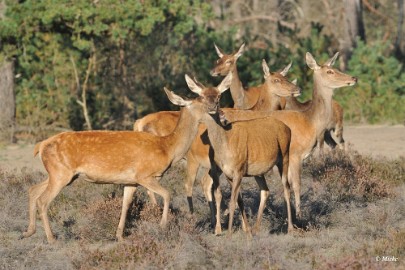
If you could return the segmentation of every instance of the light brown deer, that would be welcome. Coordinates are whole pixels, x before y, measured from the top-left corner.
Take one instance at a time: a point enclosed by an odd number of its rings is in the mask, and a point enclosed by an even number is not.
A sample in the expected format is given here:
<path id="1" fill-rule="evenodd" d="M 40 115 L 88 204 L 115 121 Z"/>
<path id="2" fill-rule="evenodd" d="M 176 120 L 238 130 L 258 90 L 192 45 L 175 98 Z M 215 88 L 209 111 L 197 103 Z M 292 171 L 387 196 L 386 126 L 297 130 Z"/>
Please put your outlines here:
<path id="1" fill-rule="evenodd" d="M 325 132 L 324 136 L 317 139 L 317 144 L 319 147 L 321 152 L 323 152 L 324 141 L 333 149 L 337 146 L 342 150 L 346 149 L 345 148 L 345 142 L 343 136 L 343 108 L 339 103 L 332 99 L 332 116 L 329 120 L 328 126 Z M 308 100 L 302 103 L 298 101 L 296 97 L 281 97 L 281 102 L 283 109 L 287 110 L 304 111 L 308 109 L 311 104 L 311 100 Z M 338 141 L 337 144 L 331 135 L 333 131 Z"/>
<path id="2" fill-rule="evenodd" d="M 220 123 L 220 116 L 218 112 L 214 114 L 207 111 L 206 115 L 201 119 L 207 128 L 209 140 L 214 152 L 213 157 L 215 162 L 231 182 L 232 189 L 229 207 L 229 214 L 228 235 L 232 235 L 233 218 L 237 200 L 241 209 L 243 226 L 248 233 L 250 233 L 250 229 L 239 193 L 243 176 L 254 176 L 261 190 L 261 197 L 256 224 L 254 228 L 254 232 L 258 232 L 260 225 L 266 201 L 269 195 L 269 191 L 263 175 L 273 168 L 274 164 L 278 167 L 281 177 L 284 189 L 284 193 L 288 216 L 288 231 L 293 230 L 292 217 L 291 213 L 289 184 L 287 178 L 289 159 L 289 151 L 291 136 L 291 131 L 284 123 L 272 117 L 247 121 L 233 123 L 231 128 L 224 128 Z M 185 78 L 189 87 L 193 92 L 198 93 L 204 91 L 205 87 L 189 78 Z M 217 221 L 219 220 L 220 214 L 220 196 L 218 189 L 217 177 L 214 184 L 215 189 L 217 208 Z M 215 231 L 216 235 L 221 233 L 221 228 L 218 222 Z"/>
<path id="3" fill-rule="evenodd" d="M 185 189 L 190 213 L 193 213 L 194 209 L 192 199 L 193 188 L 198 169 L 200 165 L 208 170 L 211 167 L 208 155 L 209 149 L 209 144 L 206 132 L 206 127 L 202 124 L 200 124 L 197 135 L 186 155 L 187 163 L 187 169 L 186 167 L 187 175 L 185 181 Z M 161 111 L 159 112 L 149 114 L 135 121 L 134 126 L 134 131 L 139 131 L 148 132 L 160 136 L 165 136 L 173 132 L 179 119 L 180 113 L 179 111 Z M 205 172 L 203 179 L 201 181 L 204 194 L 209 204 L 211 211 L 211 218 L 215 219 L 215 210 L 213 202 L 211 189 L 212 185 L 212 181 L 209 177 L 208 172 Z M 156 205 L 156 200 L 153 193 L 148 192 L 151 200 Z"/>
<path id="4" fill-rule="evenodd" d="M 194 184 L 197 172 L 199 167 L 203 169 L 203 177 L 202 181 L 203 189 L 211 210 L 211 222 L 214 226 L 215 218 L 215 210 L 212 198 L 211 189 L 213 181 L 208 172 L 211 166 L 210 160 L 208 155 L 209 151 L 209 147 L 206 135 L 204 134 L 205 128 L 201 126 L 199 132 L 187 156 L 187 175 L 185 184 L 188 203 L 191 213 L 193 208 L 192 199 L 192 188 Z M 273 101 L 276 97 L 283 96 L 300 95 L 301 89 L 288 81 L 285 77 L 291 65 L 279 72 L 270 72 L 269 68 L 264 60 L 262 64 L 265 82 L 261 85 L 254 88 L 260 95 L 256 98 L 257 106 L 251 109 L 259 109 L 273 107 Z M 175 116 L 178 112 L 160 112 L 147 115 L 143 118 L 136 121 L 133 128 L 137 131 L 147 131 L 162 135 L 170 133 L 176 124 L 174 120 Z M 166 124 L 171 123 L 171 128 Z M 234 81 L 232 72 L 232 82 Z"/>
<path id="5" fill-rule="evenodd" d="M 172 103 L 183 107 L 175 129 L 170 135 L 161 137 L 146 132 L 111 131 L 64 132 L 51 137 L 37 144 L 34 151 L 34 155 L 39 155 L 49 176 L 46 180 L 30 188 L 29 193 L 29 214 L 30 220 L 28 230 L 22 235 L 27 238 L 36 232 L 36 215 L 38 206 L 46 234 L 49 243 L 55 242 L 55 238 L 51 230 L 47 213 L 49 205 L 62 189 L 76 178 L 81 177 L 90 182 L 104 184 L 124 184 L 124 191 L 122 211 L 116 235 L 118 239 L 122 241 L 127 211 L 137 186 L 141 185 L 163 197 L 164 205 L 160 226 L 165 227 L 167 220 L 170 196 L 168 191 L 159 184 L 159 180 L 163 174 L 172 164 L 182 159 L 190 147 L 198 131 L 199 122 L 206 111 L 216 111 L 218 106 L 220 93 L 229 88 L 230 80 L 228 75 L 217 88 L 207 88 L 199 93 L 200 97 L 193 100 L 186 100 L 165 89 L 167 95 Z"/>
<path id="6" fill-rule="evenodd" d="M 236 111 L 228 110 L 224 111 L 226 120 L 229 124 L 235 121 L 254 119 L 268 116 L 272 116 L 280 120 L 290 127 L 292 134 L 292 138 L 290 148 L 290 153 L 288 179 L 291 181 L 295 196 L 295 203 L 297 216 L 301 216 L 300 203 L 301 175 L 302 161 L 309 156 L 316 145 L 317 138 L 323 135 L 328 125 L 329 120 L 332 114 L 332 101 L 333 91 L 337 88 L 348 86 L 352 86 L 356 84 L 357 78 L 351 76 L 343 73 L 337 70 L 332 67 L 337 58 L 338 52 L 323 65 L 319 66 L 311 54 L 307 52 L 306 57 L 307 65 L 313 70 L 314 84 L 313 95 L 313 99 L 309 108 L 304 111 L 291 111 L 285 110 L 268 113 L 264 112 L 242 111 Z"/>
<path id="7" fill-rule="evenodd" d="M 282 109 L 282 105 L 280 101 L 280 96 L 277 91 L 269 91 L 269 88 L 265 89 L 263 86 L 251 87 L 244 89 L 238 75 L 237 64 L 237 60 L 244 53 L 245 44 L 242 44 L 238 51 L 231 54 L 225 54 L 218 46 L 214 44 L 217 53 L 219 58 L 216 62 L 215 67 L 209 72 L 213 76 L 225 76 L 231 73 L 232 75 L 232 82 L 230 88 L 232 98 L 234 102 L 234 108 L 241 109 L 249 109 L 255 111 L 273 111 Z M 265 77 L 269 77 L 269 79 L 275 88 L 280 87 L 287 81 L 285 77 L 291 67 L 291 63 L 281 70 L 277 72 L 271 72 L 263 59 L 263 66 L 266 65 Z M 286 95 L 282 95 L 282 97 L 286 97 Z"/>

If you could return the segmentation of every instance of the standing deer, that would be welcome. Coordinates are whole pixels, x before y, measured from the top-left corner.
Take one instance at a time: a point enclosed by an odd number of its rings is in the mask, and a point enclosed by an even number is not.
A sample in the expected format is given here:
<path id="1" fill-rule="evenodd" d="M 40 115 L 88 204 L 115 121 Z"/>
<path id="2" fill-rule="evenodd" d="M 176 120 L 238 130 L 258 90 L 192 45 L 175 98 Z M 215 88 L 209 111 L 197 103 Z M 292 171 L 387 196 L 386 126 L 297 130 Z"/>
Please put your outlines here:
<path id="1" fill-rule="evenodd" d="M 327 128 L 324 135 L 317 139 L 317 144 L 319 147 L 321 152 L 323 152 L 324 141 L 333 149 L 337 146 L 342 150 L 346 149 L 345 148 L 345 142 L 343 136 L 343 109 L 341 105 L 334 100 L 332 100 L 332 116 L 329 120 Z M 281 102 L 283 109 L 287 110 L 304 111 L 308 109 L 311 104 L 311 100 L 306 101 L 302 103 L 298 101 L 296 97 L 281 97 Z M 333 131 L 338 140 L 337 144 L 331 135 Z"/>
<path id="2" fill-rule="evenodd" d="M 218 112 L 209 112 L 208 110 L 202 120 L 207 128 L 209 140 L 214 152 L 213 158 L 218 166 L 231 182 L 232 189 L 229 207 L 229 214 L 228 235 L 232 234 L 233 217 L 238 197 L 242 215 L 242 223 L 246 231 L 250 234 L 250 229 L 239 193 L 243 176 L 254 176 L 261 190 L 261 196 L 256 225 L 253 232 L 257 232 L 259 229 L 266 200 L 269 195 L 269 191 L 263 175 L 273 168 L 274 164 L 278 167 L 281 177 L 284 189 L 284 193 L 288 216 L 288 231 L 293 230 L 292 217 L 291 213 L 289 184 L 287 178 L 289 159 L 289 151 L 291 136 L 291 131 L 284 123 L 272 117 L 248 121 L 234 122 L 231 128 L 224 129 L 219 121 L 220 117 Z M 187 83 L 192 92 L 199 93 L 205 91 L 205 87 L 186 76 Z M 217 207 L 217 221 L 219 220 L 220 214 L 220 195 L 217 188 L 219 187 L 218 183 L 214 183 Z M 215 229 L 215 234 L 221 234 L 221 228 L 218 223 Z"/>
<path id="3" fill-rule="evenodd" d="M 307 51 L 306 58 L 307 65 L 313 70 L 314 85 L 313 92 L 313 99 L 308 109 L 304 111 L 290 111 L 286 110 L 280 111 L 276 111 L 269 113 L 264 112 L 242 111 L 234 111 L 230 110 L 224 111 L 226 120 L 229 124 L 235 121 L 254 119 L 263 117 L 272 116 L 283 122 L 291 129 L 292 137 L 290 147 L 290 153 L 288 178 L 291 182 L 295 197 L 296 212 L 299 217 L 301 216 L 300 203 L 302 161 L 310 155 L 316 145 L 317 139 L 323 135 L 328 126 L 329 120 L 332 114 L 332 101 L 333 91 L 338 88 L 356 85 L 357 78 L 343 73 L 332 67 L 338 56 L 338 52 L 324 64 L 319 66 L 311 54 Z"/>
<path id="4" fill-rule="evenodd" d="M 37 144 L 34 150 L 34 157 L 38 153 L 49 176 L 46 180 L 29 188 L 29 227 L 22 237 L 28 237 L 34 234 L 36 230 L 36 216 L 38 207 L 43 222 L 46 235 L 49 243 L 55 242 L 55 238 L 50 227 L 47 211 L 50 204 L 63 188 L 77 178 L 81 177 L 90 182 L 104 184 L 124 184 L 124 190 L 122 211 L 116 235 L 119 240 L 123 240 L 123 233 L 127 212 L 137 186 L 141 185 L 163 197 L 164 204 L 162 217 L 160 225 L 166 227 L 170 196 L 168 191 L 159 184 L 159 180 L 163 174 L 172 164 L 182 159 L 190 147 L 198 131 L 199 123 L 206 110 L 211 111 L 216 111 L 218 106 L 220 93 L 229 88 L 231 79 L 228 75 L 217 88 L 208 88 L 203 91 L 199 92 L 199 97 L 193 100 L 186 100 L 165 89 L 167 95 L 172 103 L 183 107 L 174 131 L 168 135 L 162 137 L 143 132 L 113 131 L 64 132 L 51 137 Z"/>
<path id="5" fill-rule="evenodd" d="M 208 172 L 211 167 L 209 156 L 209 146 L 207 137 L 204 133 L 206 129 L 202 124 L 197 136 L 190 149 L 189 153 L 187 153 L 187 175 L 185 184 L 188 203 L 191 213 L 193 208 L 192 199 L 192 188 L 194 184 L 197 172 L 199 167 L 203 169 L 203 176 L 202 180 L 204 193 L 211 209 L 211 222 L 213 226 L 215 222 L 215 210 L 212 198 L 211 189 L 213 181 Z M 285 77 L 289 69 L 288 66 L 280 72 L 271 72 L 265 61 L 262 64 L 265 82 L 252 90 L 263 95 L 257 95 L 256 103 L 261 105 L 254 106 L 254 109 L 258 109 L 272 107 L 273 101 L 279 96 L 283 96 L 300 95 L 301 89 L 288 81 Z M 154 134 L 164 135 L 170 133 L 175 126 L 175 116 L 179 112 L 159 112 L 147 115 L 143 118 L 136 121 L 134 125 L 134 130 L 139 131 L 154 132 Z M 233 74 L 229 73 L 232 77 L 232 82 L 234 81 Z M 168 124 L 168 123 L 171 123 L 171 129 Z M 218 219 L 216 226 L 218 228 Z"/>
<path id="6" fill-rule="evenodd" d="M 232 82 L 230 88 L 232 98 L 234 102 L 234 108 L 239 109 L 248 109 L 254 111 L 273 111 L 282 109 L 282 105 L 280 101 L 280 96 L 277 91 L 269 91 L 261 86 L 255 87 L 251 87 L 244 89 L 240 80 L 237 68 L 237 60 L 244 53 L 245 44 L 242 44 L 238 51 L 231 54 L 225 54 L 215 43 L 214 46 L 219 58 L 216 62 L 215 67 L 209 72 L 213 76 L 225 76 L 231 73 L 232 75 Z M 263 60 L 262 66 L 266 65 L 265 75 L 272 81 L 274 88 L 279 87 L 286 81 L 285 77 L 291 67 L 291 63 L 281 70 L 277 72 L 271 72 Z M 282 97 L 287 97 L 292 95 L 282 95 Z"/>
<path id="7" fill-rule="evenodd" d="M 212 76 L 225 76 L 231 72 L 232 74 L 232 82 L 230 88 L 232 98 L 235 104 L 234 108 L 245 109 L 250 109 L 254 111 L 272 111 L 284 109 L 289 110 L 303 111 L 309 108 L 311 102 L 300 103 L 294 96 L 285 97 L 275 96 L 277 94 L 271 93 L 263 93 L 260 88 L 252 87 L 244 89 L 238 75 L 237 64 L 237 60 L 243 53 L 245 49 L 245 44 L 242 44 L 238 51 L 231 54 L 225 54 L 215 43 L 214 45 L 217 53 L 219 57 L 214 68 L 210 72 Z M 323 136 L 319 137 L 317 140 L 321 151 L 323 150 L 324 140 L 331 148 L 335 148 L 338 145 L 340 149 L 344 149 L 343 128 L 343 109 L 334 99 L 332 102 L 333 113 L 329 121 L 328 127 Z M 291 67 L 292 62 L 279 73 L 285 77 Z M 335 142 L 331 135 L 331 131 L 334 131 L 337 139 L 338 139 L 338 143 Z M 262 98 L 268 94 L 264 102 L 263 102 Z"/>

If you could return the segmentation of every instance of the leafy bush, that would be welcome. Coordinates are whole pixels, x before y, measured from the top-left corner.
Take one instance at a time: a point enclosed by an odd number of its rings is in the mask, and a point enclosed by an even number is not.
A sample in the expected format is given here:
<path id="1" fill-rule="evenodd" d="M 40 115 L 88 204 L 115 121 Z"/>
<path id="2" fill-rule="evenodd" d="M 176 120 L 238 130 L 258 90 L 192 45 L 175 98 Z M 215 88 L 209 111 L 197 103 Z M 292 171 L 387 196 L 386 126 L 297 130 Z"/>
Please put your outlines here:
<path id="1" fill-rule="evenodd" d="M 391 53 L 388 42 L 380 41 L 366 44 L 360 40 L 357 41 L 358 47 L 354 49 L 352 57 L 349 62 L 348 73 L 359 78 L 358 85 L 353 88 L 347 88 L 337 91 L 336 98 L 343 105 L 345 112 L 345 118 L 351 122 L 362 123 L 403 123 L 405 119 L 405 78 L 404 67 Z"/>

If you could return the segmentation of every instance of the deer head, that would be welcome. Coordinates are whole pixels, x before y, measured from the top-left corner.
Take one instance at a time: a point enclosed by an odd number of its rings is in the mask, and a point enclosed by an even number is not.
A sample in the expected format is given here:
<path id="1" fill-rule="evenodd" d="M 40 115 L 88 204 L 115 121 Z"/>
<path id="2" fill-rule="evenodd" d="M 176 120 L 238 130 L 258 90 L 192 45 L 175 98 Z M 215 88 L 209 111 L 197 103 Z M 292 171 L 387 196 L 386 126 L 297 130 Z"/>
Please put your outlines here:
<path id="1" fill-rule="evenodd" d="M 215 43 L 214 45 L 217 53 L 219 57 L 215 64 L 215 67 L 211 70 L 210 74 L 213 76 L 225 76 L 235 67 L 237 59 L 243 54 L 245 46 L 244 42 L 240 47 L 238 51 L 232 54 L 225 54 Z"/>
<path id="2" fill-rule="evenodd" d="M 318 65 L 316 61 L 312 55 L 308 51 L 306 54 L 306 62 L 309 68 L 311 68 L 314 72 L 314 77 L 321 86 L 329 88 L 334 89 L 346 86 L 352 86 L 356 84 L 358 79 L 350 75 L 344 73 L 332 67 L 334 64 L 339 54 L 338 52 L 331 58 L 322 65 Z"/>
<path id="3" fill-rule="evenodd" d="M 229 89 L 231 82 L 232 78 L 232 74 L 228 74 L 223 80 L 217 87 L 206 87 L 197 81 L 192 79 L 186 74 L 185 77 L 187 84 L 191 91 L 199 95 L 199 97 L 193 100 L 187 100 L 177 95 L 171 91 L 166 88 L 164 90 L 168 97 L 171 102 L 176 105 L 185 107 L 205 113 L 213 114 L 217 113 L 219 106 L 220 97 L 223 92 Z"/>
<path id="4" fill-rule="evenodd" d="M 269 68 L 265 60 L 263 58 L 262 65 L 264 74 L 265 84 L 267 85 L 270 92 L 279 96 L 285 97 L 292 96 L 299 96 L 301 93 L 301 89 L 294 84 L 288 81 L 285 77 L 289 70 L 292 64 L 291 61 L 285 68 L 278 72 L 270 72 Z"/>

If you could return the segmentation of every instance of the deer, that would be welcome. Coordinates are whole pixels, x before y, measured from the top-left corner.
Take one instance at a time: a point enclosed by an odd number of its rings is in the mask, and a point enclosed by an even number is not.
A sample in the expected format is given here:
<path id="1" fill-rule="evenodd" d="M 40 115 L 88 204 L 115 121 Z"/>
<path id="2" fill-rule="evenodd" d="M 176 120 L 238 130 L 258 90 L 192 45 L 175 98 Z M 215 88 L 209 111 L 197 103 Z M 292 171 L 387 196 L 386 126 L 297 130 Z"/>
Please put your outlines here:
<path id="1" fill-rule="evenodd" d="M 220 76 L 225 76 L 232 72 L 232 82 L 230 88 L 231 95 L 234 102 L 234 108 L 239 109 L 248 109 L 254 111 L 269 111 L 280 110 L 283 106 L 277 93 L 273 91 L 267 91 L 260 86 L 256 87 L 250 87 L 246 89 L 243 86 L 239 78 L 237 67 L 237 60 L 243 53 L 245 49 L 245 44 L 243 43 L 237 51 L 231 54 L 225 54 L 215 43 L 214 45 L 216 52 L 219 57 L 215 64 L 215 66 L 210 72 L 211 75 L 215 77 Z M 275 85 L 280 84 L 285 80 L 285 77 L 291 67 L 292 62 L 280 71 L 271 73 L 273 82 Z M 267 74 L 270 74 L 269 68 L 267 66 Z"/>
<path id="2" fill-rule="evenodd" d="M 343 73 L 332 67 L 340 53 L 336 54 L 322 65 L 318 65 L 312 54 L 306 52 L 306 62 L 309 68 L 313 70 L 313 78 L 314 82 L 313 95 L 313 99 L 307 110 L 303 111 L 282 110 L 270 112 L 227 110 L 224 111 L 224 122 L 231 123 L 238 121 L 244 121 L 271 116 L 285 123 L 291 129 L 292 139 L 291 137 L 289 164 L 288 179 L 292 184 L 295 200 L 296 215 L 301 218 L 301 203 L 300 198 L 302 162 L 311 154 L 317 143 L 317 138 L 322 137 L 328 126 L 329 120 L 332 114 L 332 98 L 335 89 L 347 86 L 354 86 L 357 82 L 357 78 L 347 74 Z"/>
<path id="3" fill-rule="evenodd" d="M 237 66 L 237 60 L 243 53 L 245 49 L 245 44 L 243 43 L 237 51 L 228 55 L 214 43 L 215 49 L 219 57 L 214 68 L 210 72 L 212 76 L 225 76 L 230 72 L 232 72 L 232 83 L 230 88 L 233 101 L 234 100 L 235 104 L 234 108 L 245 109 L 250 109 L 256 111 L 271 111 L 284 109 L 289 110 L 303 111 L 309 108 L 311 100 L 301 103 L 293 96 L 277 98 L 279 97 L 270 96 L 267 99 L 268 104 L 260 100 L 260 96 L 264 94 L 258 89 L 254 87 L 244 89 L 238 75 Z M 324 142 L 325 142 L 333 149 L 337 146 L 344 151 L 345 147 L 345 142 L 343 136 L 343 109 L 340 104 L 333 100 L 332 103 L 333 113 L 329 123 L 328 128 L 325 132 L 323 137 L 318 138 L 317 141 L 321 152 L 323 152 Z M 292 62 L 280 72 L 284 77 L 290 68 L 291 68 Z M 337 144 L 332 137 L 331 133 L 333 131 L 338 141 Z"/>
<path id="4" fill-rule="evenodd" d="M 328 126 L 325 132 L 324 136 L 317 139 L 317 144 L 322 154 L 325 141 L 333 149 L 335 149 L 337 145 L 341 150 L 345 150 L 345 142 L 343 136 L 343 109 L 341 105 L 336 101 L 332 99 L 332 116 L 329 120 Z M 308 100 L 302 103 L 298 101 L 296 97 L 281 97 L 281 103 L 282 109 L 288 110 L 303 111 L 307 110 L 311 104 L 311 100 Z M 337 144 L 331 135 L 333 131 L 338 141 Z M 296 79 L 295 82 L 296 85 Z"/>
<path id="5" fill-rule="evenodd" d="M 216 111 L 218 106 L 220 93 L 229 88 L 230 84 L 230 77 L 226 77 L 216 88 L 208 88 L 200 92 L 198 97 L 192 100 L 186 100 L 166 89 L 165 92 L 172 103 L 182 107 L 175 129 L 168 136 L 158 136 L 144 132 L 122 131 L 94 131 L 66 132 L 57 134 L 35 145 L 34 156 L 38 154 L 48 174 L 48 178 L 42 182 L 33 186 L 29 190 L 29 225 L 27 231 L 22 234 L 24 238 L 32 236 L 36 231 L 36 216 L 38 207 L 44 227 L 48 243 L 54 243 L 56 239 L 51 229 L 47 212 L 50 204 L 63 188 L 79 177 L 89 182 L 101 184 L 124 184 L 123 204 L 116 234 L 118 240 L 123 240 L 123 233 L 128 209 L 132 201 L 135 190 L 140 185 L 162 197 L 164 205 L 160 225 L 163 229 L 167 225 L 170 196 L 169 192 L 159 184 L 159 180 L 171 165 L 183 158 L 189 149 L 198 131 L 200 121 L 205 111 Z"/>
<path id="6" fill-rule="evenodd" d="M 256 223 L 254 227 L 253 234 L 259 230 L 266 201 L 269 195 L 269 190 L 265 181 L 264 174 L 271 170 L 274 166 L 278 167 L 283 184 L 285 201 L 287 206 L 288 220 L 288 229 L 291 233 L 293 229 L 290 201 L 290 196 L 289 185 L 287 177 L 289 161 L 289 154 L 291 135 L 290 128 L 280 121 L 272 117 L 247 121 L 234 122 L 230 128 L 224 128 L 220 121 L 220 112 L 210 112 L 208 110 L 202 120 L 207 129 L 209 141 L 213 149 L 213 158 L 216 164 L 226 176 L 231 183 L 231 198 L 229 204 L 229 213 L 228 236 L 232 235 L 233 218 L 237 199 L 242 213 L 242 224 L 248 234 L 252 233 L 251 232 L 240 196 L 241 181 L 244 176 L 254 176 L 257 183 L 260 189 L 260 203 Z M 191 91 L 198 93 L 203 92 L 205 88 L 202 84 L 186 76 L 187 83 Z M 213 177 L 216 197 L 217 209 L 217 220 L 219 220 L 220 196 L 218 189 L 218 178 Z M 215 234 L 221 234 L 221 228 L 216 225 Z"/>
<path id="7" fill-rule="evenodd" d="M 216 228 L 215 231 L 219 232 L 218 225 L 219 221 L 215 218 L 216 214 L 213 201 L 212 192 L 213 179 L 208 172 L 212 165 L 209 158 L 209 148 L 208 139 L 206 134 L 204 125 L 201 125 L 200 130 L 187 156 L 187 176 L 185 180 L 185 186 L 190 213 L 194 212 L 193 211 L 192 194 L 198 168 L 203 169 L 202 186 L 211 211 L 211 225 Z M 253 108 L 258 109 L 271 106 L 273 97 L 283 96 L 300 95 L 301 89 L 288 81 L 286 76 L 289 66 L 278 72 L 271 72 L 265 61 L 263 59 L 262 64 L 265 82 L 262 85 L 255 87 L 256 91 L 263 94 L 260 98 L 259 106 Z M 179 112 L 173 112 L 165 111 L 150 114 L 136 121 L 134 125 L 134 130 L 139 131 L 153 132 L 156 134 L 162 135 L 170 133 L 175 126 L 175 116 Z M 171 128 L 168 127 L 167 123 L 171 123 Z M 246 229 L 243 222 L 242 223 L 244 231 Z M 235 80 L 232 73 L 232 82 Z"/>

